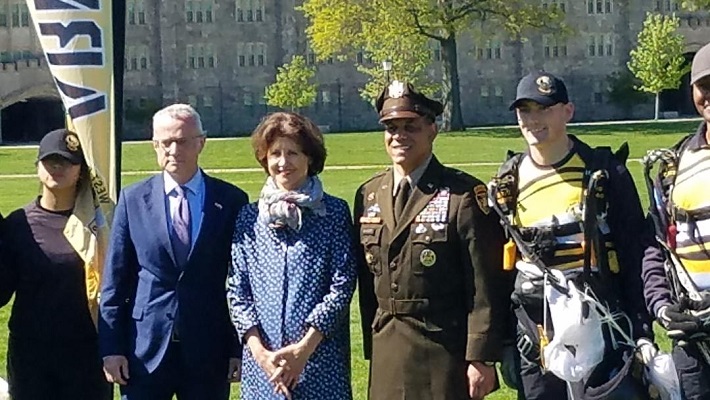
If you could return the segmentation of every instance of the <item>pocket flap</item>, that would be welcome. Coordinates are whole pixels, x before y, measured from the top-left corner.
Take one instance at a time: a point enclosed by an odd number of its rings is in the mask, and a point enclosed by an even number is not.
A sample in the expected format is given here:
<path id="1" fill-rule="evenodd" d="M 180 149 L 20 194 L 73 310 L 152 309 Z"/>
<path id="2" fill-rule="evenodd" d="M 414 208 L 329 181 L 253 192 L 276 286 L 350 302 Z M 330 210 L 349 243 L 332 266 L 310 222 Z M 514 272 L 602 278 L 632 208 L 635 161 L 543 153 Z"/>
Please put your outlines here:
<path id="1" fill-rule="evenodd" d="M 360 226 L 360 240 L 361 244 L 366 245 L 378 244 L 380 242 L 380 238 L 382 227 L 381 225 L 368 224 Z"/>
<path id="2" fill-rule="evenodd" d="M 441 242 L 446 242 L 447 238 L 448 224 L 431 224 L 419 224 L 412 227 L 410 238 L 413 243 L 421 243 L 425 244 Z"/>

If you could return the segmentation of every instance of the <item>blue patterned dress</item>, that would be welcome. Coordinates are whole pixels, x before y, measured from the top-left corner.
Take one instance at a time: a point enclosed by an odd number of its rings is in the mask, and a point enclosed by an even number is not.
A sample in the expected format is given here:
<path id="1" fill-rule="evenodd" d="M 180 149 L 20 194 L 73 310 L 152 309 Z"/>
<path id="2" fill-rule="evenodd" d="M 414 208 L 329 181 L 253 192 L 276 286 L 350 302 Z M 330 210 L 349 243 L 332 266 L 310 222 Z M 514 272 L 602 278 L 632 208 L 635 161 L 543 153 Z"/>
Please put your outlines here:
<path id="1" fill-rule="evenodd" d="M 258 205 L 254 203 L 243 208 L 237 219 L 232 249 L 232 265 L 228 282 L 228 299 L 232 321 L 241 340 L 250 328 L 257 326 L 266 347 L 273 351 L 300 341 L 311 326 L 323 334 L 324 338 L 308 361 L 296 387 L 292 392 L 293 399 L 324 400 L 351 400 L 350 364 L 349 305 L 354 291 L 356 274 L 351 235 L 351 222 L 348 205 L 343 200 L 324 194 L 323 200 L 327 215 L 320 217 L 308 210 L 303 213 L 301 231 L 295 231 L 287 227 L 275 229 L 258 220 Z M 282 395 L 274 393 L 272 385 L 245 345 L 243 352 L 241 399 L 284 399 Z"/>

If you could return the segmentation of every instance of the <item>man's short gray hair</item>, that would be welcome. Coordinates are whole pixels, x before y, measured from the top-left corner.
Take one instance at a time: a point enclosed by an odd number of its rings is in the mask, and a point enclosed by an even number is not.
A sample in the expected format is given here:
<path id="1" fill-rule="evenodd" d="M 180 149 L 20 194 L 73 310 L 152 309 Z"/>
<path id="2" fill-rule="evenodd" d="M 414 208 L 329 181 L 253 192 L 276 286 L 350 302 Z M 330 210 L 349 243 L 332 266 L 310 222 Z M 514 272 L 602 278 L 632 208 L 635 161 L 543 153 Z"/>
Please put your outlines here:
<path id="1" fill-rule="evenodd" d="M 173 104 L 163 108 L 155 113 L 153 117 L 153 126 L 155 126 L 158 121 L 166 119 L 174 120 L 178 120 L 186 122 L 192 122 L 202 135 L 205 135 L 202 125 L 201 118 L 199 114 L 191 105 L 178 103 L 179 104 Z"/>

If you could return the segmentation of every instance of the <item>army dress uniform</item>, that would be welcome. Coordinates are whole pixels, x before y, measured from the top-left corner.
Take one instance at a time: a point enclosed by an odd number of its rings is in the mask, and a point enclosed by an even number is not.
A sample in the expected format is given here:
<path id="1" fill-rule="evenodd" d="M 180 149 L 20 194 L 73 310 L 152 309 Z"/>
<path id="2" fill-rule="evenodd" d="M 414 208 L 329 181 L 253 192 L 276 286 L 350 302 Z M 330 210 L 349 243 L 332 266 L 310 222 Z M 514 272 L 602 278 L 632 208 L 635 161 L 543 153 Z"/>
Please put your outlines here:
<path id="1" fill-rule="evenodd" d="M 371 360 L 369 395 L 371 400 L 420 399 L 469 399 L 466 374 L 468 361 L 493 361 L 498 359 L 500 346 L 498 342 L 499 304 L 493 297 L 496 293 L 489 287 L 501 265 L 502 230 L 487 205 L 485 184 L 467 174 L 443 165 L 433 155 L 411 175 L 412 191 L 397 222 L 394 216 L 396 177 L 393 168 L 379 173 L 361 186 L 356 193 L 354 213 L 355 225 L 359 236 L 358 267 L 360 309 L 362 317 L 365 357 Z M 410 99 L 410 103 L 400 98 L 396 102 L 396 113 L 422 105 Z"/>

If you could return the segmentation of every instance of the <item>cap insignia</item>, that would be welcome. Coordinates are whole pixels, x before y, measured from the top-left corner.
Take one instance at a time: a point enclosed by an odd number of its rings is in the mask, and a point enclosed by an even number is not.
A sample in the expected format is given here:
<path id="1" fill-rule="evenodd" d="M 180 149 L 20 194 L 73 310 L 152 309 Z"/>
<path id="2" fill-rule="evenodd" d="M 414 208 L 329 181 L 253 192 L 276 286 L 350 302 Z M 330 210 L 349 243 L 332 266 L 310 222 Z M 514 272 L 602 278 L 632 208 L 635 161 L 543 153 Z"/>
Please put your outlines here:
<path id="1" fill-rule="evenodd" d="M 553 84 L 552 79 L 548 76 L 539 76 L 541 77 L 537 78 L 536 83 L 538 87 L 538 91 L 541 93 L 545 95 L 550 95 L 553 91 Z"/>
<path id="2" fill-rule="evenodd" d="M 78 150 L 80 145 L 80 143 L 77 137 L 78 136 L 72 135 L 74 134 L 70 134 L 65 137 L 65 142 L 68 150 L 73 152 Z"/>
<path id="3" fill-rule="evenodd" d="M 389 85 L 388 90 L 388 96 L 392 98 L 400 98 L 403 96 L 404 92 L 404 83 L 397 80 L 395 80 Z"/>

